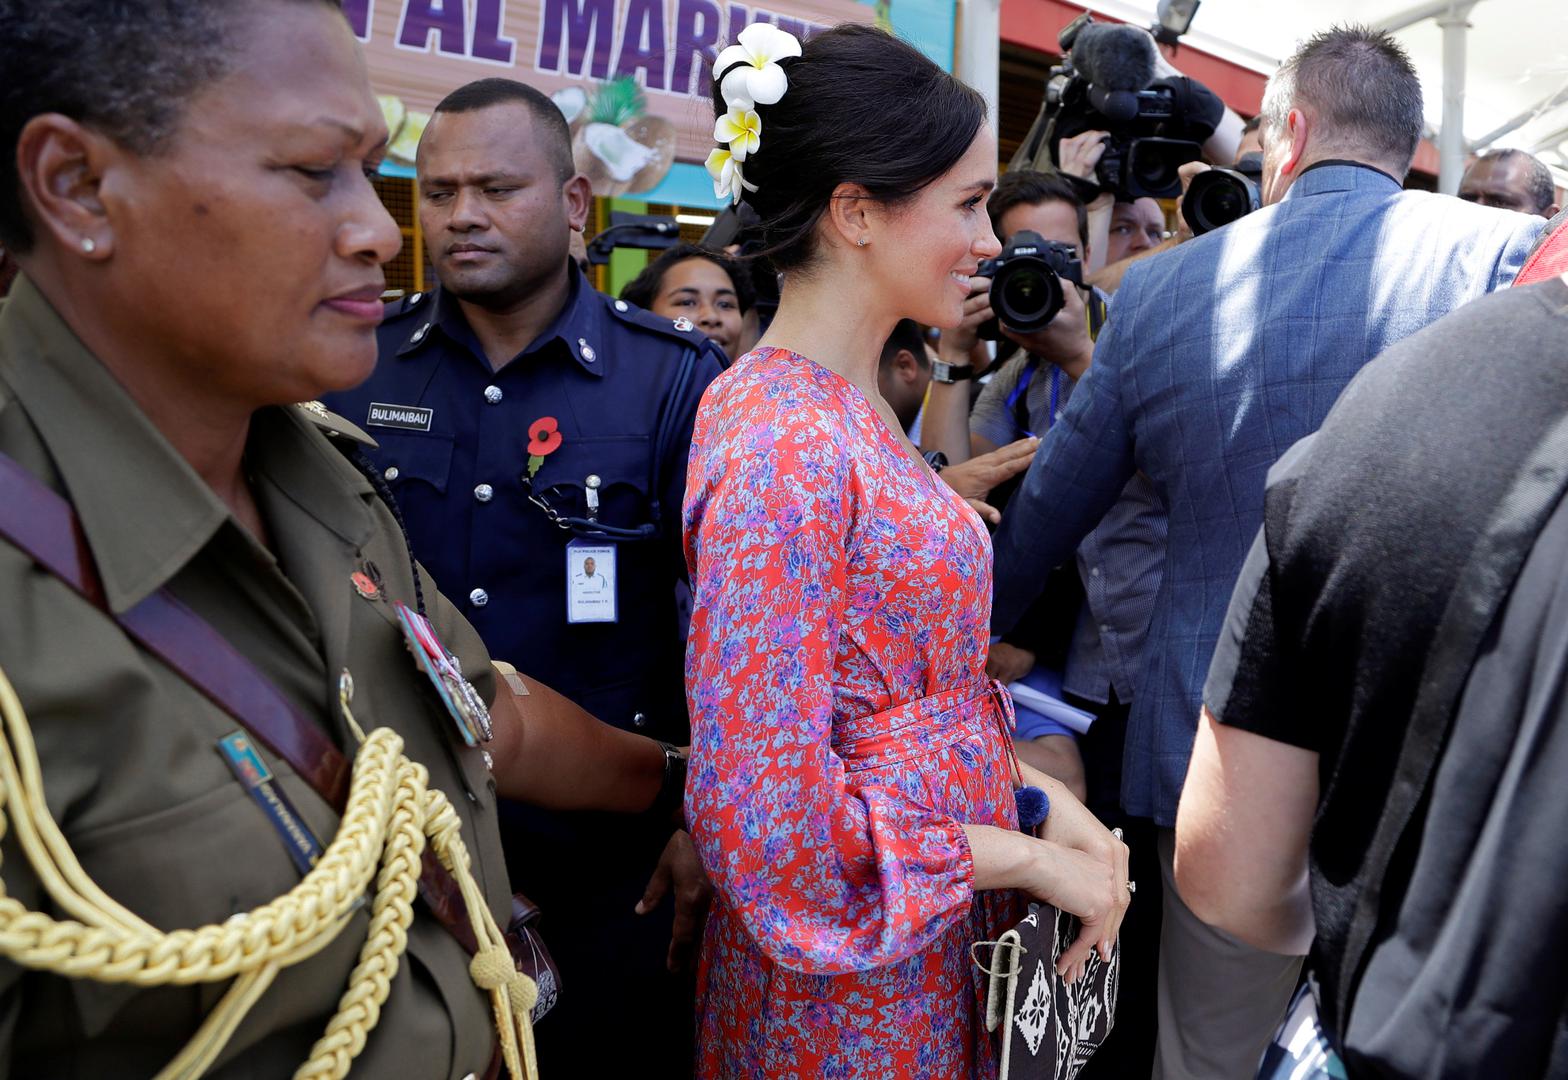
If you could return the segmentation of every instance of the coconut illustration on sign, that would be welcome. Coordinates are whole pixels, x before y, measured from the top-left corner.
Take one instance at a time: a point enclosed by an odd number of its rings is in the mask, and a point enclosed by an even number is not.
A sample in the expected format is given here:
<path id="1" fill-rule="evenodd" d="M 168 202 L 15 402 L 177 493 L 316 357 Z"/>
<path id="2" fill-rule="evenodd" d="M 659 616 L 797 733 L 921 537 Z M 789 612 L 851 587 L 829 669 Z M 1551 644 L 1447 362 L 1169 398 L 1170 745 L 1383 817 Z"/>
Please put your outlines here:
<path id="1" fill-rule="evenodd" d="M 557 91 L 551 95 L 553 101 L 560 110 L 567 121 L 570 131 L 574 136 L 582 126 L 587 115 L 589 100 L 588 94 L 582 87 L 570 86 Z"/>
<path id="2" fill-rule="evenodd" d="M 573 138 L 573 155 L 576 168 L 590 179 L 595 196 L 611 196 L 648 191 L 665 178 L 675 160 L 677 133 L 675 126 L 665 118 L 647 115 L 643 93 L 633 78 L 622 77 L 601 85 L 593 94 L 576 85 L 556 91 L 551 98 L 565 117 Z M 431 116 L 427 113 L 410 110 L 396 95 L 377 95 L 390 135 L 389 156 L 405 165 L 413 165 L 420 138 Z"/>
<path id="3" fill-rule="evenodd" d="M 394 95 L 380 94 L 378 99 L 389 133 L 388 156 L 401 163 L 413 166 L 419 141 L 430 119 L 429 113 L 408 110 L 401 99 Z"/>
<path id="4" fill-rule="evenodd" d="M 573 151 L 576 168 L 590 179 L 595 196 L 615 196 L 646 191 L 657 185 L 668 172 L 675 158 L 677 135 L 674 125 L 664 118 L 647 115 L 643 92 L 632 77 L 622 77 L 600 85 L 591 96 L 579 87 L 567 87 L 551 95 L 573 130 Z"/>

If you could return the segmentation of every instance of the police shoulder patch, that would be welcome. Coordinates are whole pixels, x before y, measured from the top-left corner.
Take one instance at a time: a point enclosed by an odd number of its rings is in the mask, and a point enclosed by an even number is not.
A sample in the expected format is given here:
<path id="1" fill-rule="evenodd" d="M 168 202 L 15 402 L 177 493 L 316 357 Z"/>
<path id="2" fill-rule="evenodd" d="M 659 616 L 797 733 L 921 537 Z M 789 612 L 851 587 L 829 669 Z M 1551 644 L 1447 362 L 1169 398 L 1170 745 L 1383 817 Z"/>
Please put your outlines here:
<path id="1" fill-rule="evenodd" d="M 428 305 L 429 298 L 434 294 L 428 291 L 416 291 L 400 296 L 393 295 L 385 301 L 385 306 L 383 323 L 391 322 L 409 314 L 417 312 Z"/>
<path id="2" fill-rule="evenodd" d="M 708 339 L 689 319 L 683 318 L 672 320 L 655 314 L 624 301 L 607 298 L 609 311 L 621 322 L 658 333 L 666 337 L 686 342 L 701 352 L 709 343 Z"/>

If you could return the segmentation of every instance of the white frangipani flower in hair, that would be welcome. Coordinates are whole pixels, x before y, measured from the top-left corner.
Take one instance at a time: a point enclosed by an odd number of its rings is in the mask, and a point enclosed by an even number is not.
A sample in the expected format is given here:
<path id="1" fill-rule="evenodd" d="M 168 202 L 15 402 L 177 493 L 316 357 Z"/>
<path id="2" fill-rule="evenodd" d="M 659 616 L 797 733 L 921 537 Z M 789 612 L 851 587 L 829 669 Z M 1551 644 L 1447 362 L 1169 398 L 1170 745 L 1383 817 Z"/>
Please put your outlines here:
<path id="1" fill-rule="evenodd" d="M 727 144 L 735 161 L 743 162 L 749 154 L 754 152 L 760 147 L 761 120 L 755 109 L 742 109 L 737 106 L 731 108 L 715 122 L 714 137 L 719 143 Z"/>
<path id="2" fill-rule="evenodd" d="M 758 187 L 745 181 L 740 161 L 727 149 L 720 147 L 711 151 L 705 162 L 706 169 L 714 179 L 715 196 L 721 200 L 726 199 L 736 203 L 740 201 L 742 190 L 756 191 Z"/>
<path id="3" fill-rule="evenodd" d="M 737 66 L 722 77 L 721 91 L 725 104 L 731 108 L 752 109 L 756 105 L 770 105 L 780 100 L 788 88 L 787 75 L 779 64 L 780 59 L 801 56 L 801 44 L 795 36 L 768 23 L 753 23 L 740 32 L 737 44 L 725 48 L 716 59 L 715 72 L 720 73 Z"/>

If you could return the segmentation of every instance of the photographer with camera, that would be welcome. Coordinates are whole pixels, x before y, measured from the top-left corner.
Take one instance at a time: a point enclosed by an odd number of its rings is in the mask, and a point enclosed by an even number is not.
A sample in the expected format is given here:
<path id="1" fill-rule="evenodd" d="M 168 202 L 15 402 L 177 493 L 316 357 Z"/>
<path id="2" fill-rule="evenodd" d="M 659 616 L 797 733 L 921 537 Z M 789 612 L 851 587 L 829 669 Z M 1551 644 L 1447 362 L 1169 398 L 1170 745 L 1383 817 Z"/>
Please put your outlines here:
<path id="1" fill-rule="evenodd" d="M 1018 440 L 1046 436 L 1089 366 L 1094 340 L 1107 319 L 1106 297 L 1082 284 L 1079 253 L 1085 262 L 1093 253 L 1085 208 L 1063 176 L 1018 169 L 1002 175 L 986 206 L 995 231 L 1005 244 L 1004 252 L 972 280 L 964 323 L 943 335 L 922 425 L 922 450 L 941 449 L 955 464 Z M 1037 664 L 1061 670 L 1060 698 L 1096 718 L 1083 736 L 1019 704 L 1015 748 L 1020 758 L 1069 785 L 1103 822 L 1125 828 L 1134 859 L 1147 858 L 1144 880 L 1159 881 L 1152 831 L 1140 841 L 1136 831 L 1149 823 L 1129 820 L 1120 808 L 1120 767 L 1128 710 L 1164 558 L 1165 514 L 1146 478 L 1134 477 L 1124 495 L 1063 568 L 1067 579 L 1052 588 L 1023 624 L 992 645 L 986 671 L 1004 683 L 1035 679 Z M 1123 976 L 1116 1037 L 1103 1046 L 1085 1072 L 1086 1077 L 1146 1075 L 1152 1062 L 1160 905 L 1155 892 L 1131 907 L 1122 928 Z M 1002 358 L 970 410 L 969 385 L 992 366 L 986 339 L 997 339 Z M 1006 488 L 991 500 L 1002 509 Z"/>
<path id="2" fill-rule="evenodd" d="M 1003 445 L 1043 435 L 1092 356 L 1092 337 L 1104 320 L 1104 297 L 1088 297 L 1081 285 L 1077 250 L 1087 247 L 1085 210 L 1070 185 L 1059 177 L 1030 171 L 1005 173 L 986 204 L 994 229 L 1005 245 L 1003 253 L 970 279 L 971 294 L 961 326 L 942 334 L 922 425 L 922 451 L 940 450 L 949 466 L 945 476 Z M 1084 766 L 1071 730 L 1045 725 L 1039 734 L 1025 721 L 1015 739 L 1020 757 L 1064 782 L 1084 799 Z M 1023 678 L 1035 668 L 1039 619 L 992 647 L 987 672 L 1007 684 Z M 1003 322 L 993 308 L 994 296 L 1026 302 L 1035 297 L 1033 308 Z M 970 380 L 982 377 L 994 366 L 998 367 L 975 399 L 971 415 Z M 987 339 L 1015 351 L 993 366 Z M 1001 506 L 1011 486 L 993 498 Z M 1044 326 L 1032 325 L 1046 315 Z"/>
<path id="3" fill-rule="evenodd" d="M 1168 250 L 1194 235 L 1185 215 L 1179 216 L 1176 232 L 1168 236 L 1159 199 L 1186 199 L 1188 184 L 1206 168 L 1203 161 L 1229 161 L 1239 158 L 1247 127 L 1214 93 L 1172 67 L 1146 31 L 1124 25 L 1097 24 L 1085 15 L 1061 31 L 1066 60 L 1052 72 L 1040 116 L 1012 163 L 1054 170 L 1067 177 L 1088 209 L 1088 236 L 1095 259 L 1085 261 L 1089 284 L 1113 294 L 1131 262 Z M 1234 197 L 1222 192 L 1206 199 L 1218 206 L 1198 233 L 1248 212 Z"/>
<path id="4" fill-rule="evenodd" d="M 1102 189 L 1095 180 L 1097 167 L 1112 137 L 1108 132 L 1092 129 L 1061 140 L 1058 147 L 1057 171 L 1087 200 L 1088 230 L 1085 249 L 1094 256 L 1084 258 L 1088 282 L 1110 294 L 1119 283 L 1122 271 L 1134 259 L 1173 246 L 1184 237 L 1165 237 L 1165 212 L 1156 198 L 1146 196 L 1130 199 L 1117 199 L 1113 193 Z M 1191 165 L 1182 165 L 1180 169 L 1184 189 Z"/>
<path id="5" fill-rule="evenodd" d="M 1061 140 L 1058 151 L 1057 171 L 1071 183 L 1080 197 L 1085 197 L 1088 222 L 1086 249 L 1093 257 L 1085 257 L 1085 271 L 1090 282 L 1101 288 L 1100 273 L 1103 269 L 1166 243 L 1164 212 L 1158 201 L 1147 196 L 1129 200 L 1117 200 L 1113 193 L 1101 189 L 1095 180 L 1096 168 L 1111 138 L 1107 131 L 1089 130 Z"/>
<path id="6" fill-rule="evenodd" d="M 1060 177 L 1027 170 L 1005 173 L 986 203 L 994 228 L 1007 247 L 970 279 L 971 294 L 961 326 L 942 333 L 922 424 L 921 450 L 942 452 L 951 466 L 1024 436 L 1043 435 L 1046 425 L 1027 422 L 1013 435 L 992 438 L 971 430 L 971 387 L 994 366 L 987 340 L 1025 350 L 1014 355 L 1015 364 L 1001 366 L 1014 371 L 1031 356 L 1044 357 L 1070 380 L 1083 375 L 1092 359 L 1093 337 L 1104 320 L 1104 297 L 1095 297 L 1092 314 L 1077 252 L 1089 246 L 1086 210 L 1071 186 Z M 992 304 L 994 281 L 985 271 L 1020 266 L 1016 241 L 1023 232 L 1030 232 L 1032 255 L 1023 260 L 1024 276 L 1013 275 L 1020 304 L 1034 308 L 1023 317 L 1000 322 Z M 1047 250 L 1053 264 L 1080 276 L 1076 282 L 1049 271 L 1040 253 Z M 1047 378 L 1028 392 L 1028 403 L 1037 403 L 1052 383 Z"/>
<path id="7" fill-rule="evenodd" d="M 1184 76 L 1162 55 L 1150 33 L 1132 26 L 1096 23 L 1086 14 L 1067 26 L 1059 36 L 1066 57 L 1049 77 L 1041 112 L 1010 168 L 1036 168 L 1065 175 L 1089 211 L 1089 246 L 1096 258 L 1085 262 L 1091 284 L 1113 293 L 1130 262 L 1173 247 L 1191 235 L 1183 223 L 1176 236 L 1165 237 L 1165 214 L 1157 200 L 1181 197 L 1202 161 L 1230 162 L 1237 154 L 1245 129 L 1242 120 L 1202 84 Z"/>
<path id="8" fill-rule="evenodd" d="M 922 429 L 922 449 L 942 451 L 953 467 L 1019 439 L 1043 437 L 1052 427 L 1092 357 L 1093 339 L 1107 319 L 1106 297 L 1082 285 L 1076 250 L 1092 251 L 1086 236 L 1086 210 L 1060 176 L 1016 170 L 1003 175 L 986 206 L 1005 249 L 989 268 L 996 277 L 974 276 L 963 324 L 942 336 Z M 1077 558 L 1089 602 L 1073 633 L 1067 657 L 1064 690 L 1075 705 L 1110 719 L 1095 734 L 1124 725 L 1140 643 L 1145 633 L 1163 557 L 1164 516 L 1152 491 L 1137 477 L 1125 497 L 1081 548 Z M 1078 748 L 1069 737 L 1052 734 L 1037 744 L 1024 735 L 1018 752 L 1074 787 L 1085 782 Z M 1034 668 L 1037 650 L 1027 634 L 993 646 L 990 673 L 1008 683 L 1022 678 Z M 1004 357 L 969 410 L 968 380 L 985 374 L 991 362 L 983 339 L 1000 339 Z M 1115 776 L 1089 799 L 1100 816 L 1117 814 Z"/>
<path id="9" fill-rule="evenodd" d="M 1156 258 L 1132 265 L 1116 298 L 1116 315 L 1097 342 L 1092 369 L 1043 443 L 995 538 L 994 632 L 1010 631 L 1040 594 L 1040 568 L 1069 558 L 1141 471 L 1149 476 L 1170 516 L 1167 556 L 1130 718 L 1123 789 L 1126 810 L 1155 820 L 1165 887 L 1159 978 L 1159 1078 L 1249 1079 L 1296 985 L 1301 960 L 1260 951 L 1198 919 L 1175 892 L 1173 872 L 1175 814 L 1202 705 L 1203 678 L 1219 641 L 1229 595 L 1263 519 L 1265 474 L 1291 444 L 1315 431 L 1356 371 L 1386 347 L 1514 277 L 1543 222 L 1400 186 L 1419 143 L 1423 122 L 1421 85 L 1402 47 L 1384 32 L 1349 25 L 1315 35 L 1271 77 L 1264 100 L 1263 208 Z"/>

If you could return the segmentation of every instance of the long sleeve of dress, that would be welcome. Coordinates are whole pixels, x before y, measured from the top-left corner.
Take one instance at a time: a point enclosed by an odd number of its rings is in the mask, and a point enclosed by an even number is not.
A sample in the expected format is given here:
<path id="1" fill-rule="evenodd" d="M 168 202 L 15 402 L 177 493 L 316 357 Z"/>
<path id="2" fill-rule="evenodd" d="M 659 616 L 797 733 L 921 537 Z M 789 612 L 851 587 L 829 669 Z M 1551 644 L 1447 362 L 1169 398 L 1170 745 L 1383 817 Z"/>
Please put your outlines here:
<path id="1" fill-rule="evenodd" d="M 833 747 L 836 666 L 842 654 L 876 646 L 855 638 L 856 623 L 867 602 L 864 582 L 855 580 L 856 519 L 877 494 L 855 471 L 856 419 L 824 380 L 799 376 L 714 389 L 700 419 L 692 455 L 685 517 L 695 605 L 688 656 L 688 692 L 693 731 L 686 815 L 705 866 L 721 896 L 765 955 L 784 967 L 812 974 L 838 974 L 887 965 L 928 948 L 969 909 L 973 865 L 961 825 L 892 785 L 860 784 Z"/>

